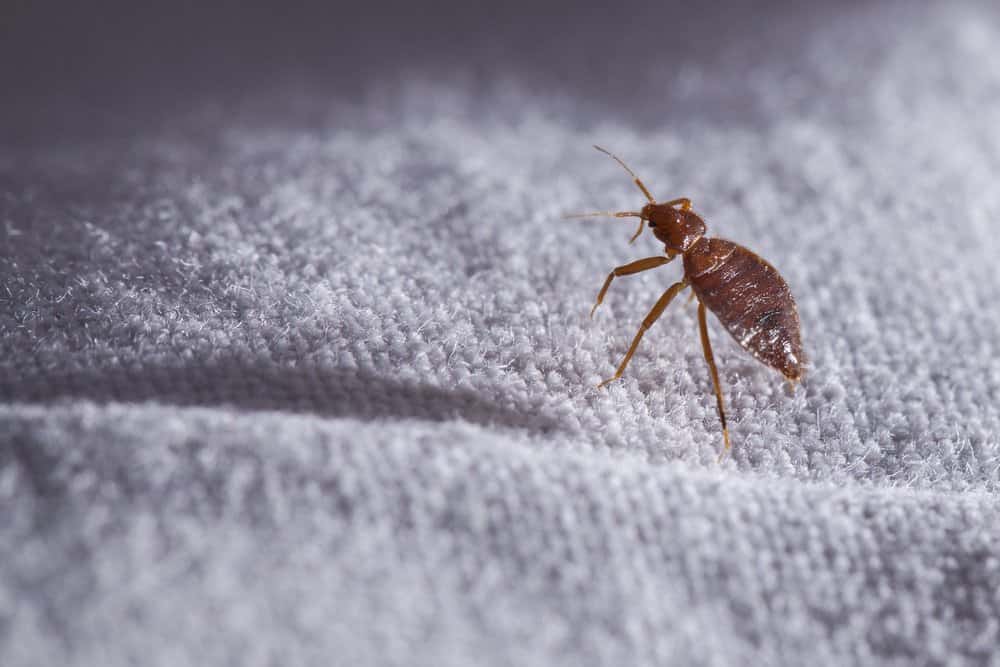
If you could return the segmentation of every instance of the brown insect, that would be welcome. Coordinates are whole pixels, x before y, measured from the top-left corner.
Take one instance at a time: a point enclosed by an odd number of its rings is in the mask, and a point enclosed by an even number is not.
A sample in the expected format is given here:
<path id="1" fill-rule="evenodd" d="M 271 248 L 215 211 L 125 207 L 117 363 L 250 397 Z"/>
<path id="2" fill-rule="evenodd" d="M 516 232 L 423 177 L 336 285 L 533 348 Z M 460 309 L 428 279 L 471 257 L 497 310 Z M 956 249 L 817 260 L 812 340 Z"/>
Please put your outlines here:
<path id="1" fill-rule="evenodd" d="M 641 180 L 621 159 L 599 146 L 594 148 L 612 157 L 629 173 L 649 202 L 639 211 L 603 212 L 570 215 L 569 218 L 603 216 L 620 218 L 637 217 L 641 221 L 629 244 L 638 238 L 647 222 L 656 238 L 665 244 L 665 256 L 648 257 L 617 267 L 609 274 L 598 295 L 590 316 L 602 302 L 614 278 L 633 274 L 663 266 L 679 255 L 683 256 L 684 277 L 664 292 L 644 319 L 615 375 L 599 384 L 598 389 L 621 377 L 644 334 L 662 314 L 671 301 L 689 285 L 698 301 L 698 319 L 703 350 L 714 387 L 724 442 L 723 456 L 730 448 L 730 444 L 721 387 L 706 324 L 706 308 L 712 311 L 735 340 L 758 360 L 780 372 L 793 384 L 803 377 L 804 364 L 797 308 L 787 284 L 774 267 L 750 250 L 727 240 L 706 237 L 706 225 L 702 218 L 691 210 L 691 200 L 682 197 L 658 204 Z"/>

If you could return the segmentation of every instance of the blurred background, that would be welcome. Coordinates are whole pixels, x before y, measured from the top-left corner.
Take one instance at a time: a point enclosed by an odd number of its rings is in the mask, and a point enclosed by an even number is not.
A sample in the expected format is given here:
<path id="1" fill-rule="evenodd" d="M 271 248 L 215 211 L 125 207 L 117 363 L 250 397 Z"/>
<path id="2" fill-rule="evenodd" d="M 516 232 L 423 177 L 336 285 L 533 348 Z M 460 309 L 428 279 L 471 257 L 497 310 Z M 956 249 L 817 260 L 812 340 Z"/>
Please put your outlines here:
<path id="1" fill-rule="evenodd" d="M 852 53 L 850 73 L 829 62 L 824 67 L 840 80 L 823 82 L 827 96 L 849 96 L 877 72 L 856 69 L 870 57 L 873 64 L 899 34 L 933 8 L 924 3 L 800 3 L 775 0 L 751 3 L 617 3 L 613 6 L 554 1 L 483 6 L 446 0 L 417 4 L 407 2 L 262 4 L 181 2 L 159 7 L 112 1 L 83 5 L 15 0 L 4 4 L 0 29 L 0 73 L 4 78 L 4 131 L 23 139 L 30 128 L 91 133 L 119 129 L 123 123 L 161 122 L 208 99 L 240 111 L 240 101 L 253 94 L 289 95 L 306 89 L 342 100 L 397 88 L 428 78 L 462 84 L 459 89 L 485 93 L 513 84 L 535 92 L 570 123 L 595 118 L 594 111 L 645 126 L 689 115 L 725 115 L 743 122 L 762 122 L 787 106 L 805 102 L 818 82 L 802 75 L 811 65 L 795 58 L 813 52 L 812 39 L 838 22 L 851 25 L 851 50 L 871 50 L 871 55 Z M 781 98 L 763 99 L 757 89 L 777 78 L 785 88 Z M 501 93 L 484 112 L 517 115 L 517 108 L 503 108 Z M 836 44 L 830 44 L 823 57 L 838 58 Z M 870 25 L 852 19 L 873 11 Z M 274 98 L 275 115 L 280 117 L 281 97 Z"/>

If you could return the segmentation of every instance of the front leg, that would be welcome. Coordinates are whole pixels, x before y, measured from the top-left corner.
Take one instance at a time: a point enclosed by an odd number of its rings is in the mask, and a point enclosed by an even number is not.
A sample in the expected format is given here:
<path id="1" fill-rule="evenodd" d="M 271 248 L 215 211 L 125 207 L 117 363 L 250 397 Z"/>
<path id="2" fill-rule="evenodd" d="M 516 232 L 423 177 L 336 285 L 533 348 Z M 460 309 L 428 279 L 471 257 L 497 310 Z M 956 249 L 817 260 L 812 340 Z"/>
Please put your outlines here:
<path id="1" fill-rule="evenodd" d="M 673 257 L 656 256 L 642 259 L 617 267 L 609 274 L 598 295 L 590 314 L 592 318 L 597 308 L 602 302 L 613 280 L 617 276 L 623 276 L 637 273 L 659 267 L 669 262 Z"/>
<path id="2" fill-rule="evenodd" d="M 691 202 L 689 198 L 677 198 L 664 203 L 664 205 L 669 206 L 673 206 L 680 205 L 683 211 L 687 211 L 691 209 Z"/>

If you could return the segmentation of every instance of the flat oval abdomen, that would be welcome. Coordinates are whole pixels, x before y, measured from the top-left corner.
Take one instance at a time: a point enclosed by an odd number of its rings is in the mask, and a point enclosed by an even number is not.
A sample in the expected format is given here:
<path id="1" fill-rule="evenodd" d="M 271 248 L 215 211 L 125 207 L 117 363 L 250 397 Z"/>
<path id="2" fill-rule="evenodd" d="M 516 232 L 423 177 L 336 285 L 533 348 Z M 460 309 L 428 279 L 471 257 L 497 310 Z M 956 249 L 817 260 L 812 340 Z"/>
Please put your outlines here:
<path id="1" fill-rule="evenodd" d="M 721 239 L 702 239 L 685 257 L 685 270 L 695 292 L 708 309 L 712 311 L 737 342 L 759 360 L 784 374 L 790 380 L 797 380 L 802 376 L 804 360 L 802 351 L 799 319 L 795 303 L 787 284 L 774 267 L 753 252 L 737 244 Z"/>

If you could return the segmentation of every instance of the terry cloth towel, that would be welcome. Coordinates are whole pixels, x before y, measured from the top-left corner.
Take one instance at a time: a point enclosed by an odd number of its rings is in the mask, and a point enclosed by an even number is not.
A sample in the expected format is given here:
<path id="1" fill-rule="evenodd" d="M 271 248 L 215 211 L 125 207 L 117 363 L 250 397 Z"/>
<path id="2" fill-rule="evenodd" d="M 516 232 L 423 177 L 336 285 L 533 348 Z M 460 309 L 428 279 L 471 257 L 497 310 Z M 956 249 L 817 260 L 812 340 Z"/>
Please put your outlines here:
<path id="1" fill-rule="evenodd" d="M 0 179 L 0 665 L 933 665 L 1000 665 L 1000 17 L 994 5 L 863 3 L 804 6 L 769 3 L 749 9 L 631 8 L 618 14 L 553 5 L 500 9 L 495 16 L 441 4 L 431 16 L 359 14 L 355 22 L 306 21 L 252 17 L 249 61 L 199 28 L 200 14 L 149 18 L 124 46 L 112 20 L 92 37 L 87 24 L 57 33 L 72 47 L 94 38 L 117 55 L 34 63 L 66 85 L 30 90 L 26 73 L 5 111 Z M 721 433 L 692 305 L 678 298 L 645 337 L 623 378 L 604 389 L 649 307 L 680 274 L 679 263 L 615 281 L 602 308 L 587 314 L 610 268 L 663 250 L 647 231 L 630 247 L 634 220 L 560 218 L 571 211 L 634 209 L 644 201 L 626 173 L 592 143 L 623 156 L 659 198 L 689 196 L 713 234 L 744 244 L 777 266 L 798 300 L 809 374 L 795 390 L 747 354 L 709 317 L 735 449 L 718 464 Z M 196 42 L 198 58 L 174 43 L 179 34 Z"/>

